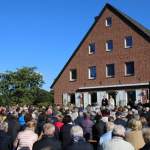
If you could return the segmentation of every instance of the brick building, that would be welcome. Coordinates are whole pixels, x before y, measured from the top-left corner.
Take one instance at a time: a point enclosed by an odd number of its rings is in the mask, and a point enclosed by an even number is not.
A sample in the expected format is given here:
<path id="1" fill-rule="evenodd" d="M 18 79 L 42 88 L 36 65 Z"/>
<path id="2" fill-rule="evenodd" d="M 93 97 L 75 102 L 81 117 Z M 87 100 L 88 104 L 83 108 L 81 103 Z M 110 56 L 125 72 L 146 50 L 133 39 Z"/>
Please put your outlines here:
<path id="1" fill-rule="evenodd" d="M 76 104 L 78 107 L 82 103 L 85 107 L 89 104 L 97 103 L 101 105 L 101 101 L 104 96 L 108 98 L 111 94 L 115 100 L 116 105 L 126 105 L 128 102 L 130 100 L 136 103 L 140 101 L 145 102 L 149 97 L 150 85 L 150 31 L 134 20 L 125 14 L 121 12 L 109 4 L 106 4 L 100 14 L 96 17 L 94 22 L 72 55 L 51 86 L 54 91 L 55 104 L 66 104 L 69 102 Z"/>

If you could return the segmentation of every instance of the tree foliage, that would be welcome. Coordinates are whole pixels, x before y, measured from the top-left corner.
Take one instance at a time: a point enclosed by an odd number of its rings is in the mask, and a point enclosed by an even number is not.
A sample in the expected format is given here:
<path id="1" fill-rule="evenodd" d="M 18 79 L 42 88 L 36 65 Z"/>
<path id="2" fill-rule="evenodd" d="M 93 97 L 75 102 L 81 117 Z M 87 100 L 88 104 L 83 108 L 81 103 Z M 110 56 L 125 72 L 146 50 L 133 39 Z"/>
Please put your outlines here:
<path id="1" fill-rule="evenodd" d="M 38 98 L 39 91 L 43 84 L 44 83 L 43 78 L 41 74 L 37 72 L 35 67 L 24 67 L 20 69 L 18 69 L 15 71 L 7 71 L 4 73 L 0 73 L 0 102 L 4 104 L 4 105 L 13 104 L 33 104 Z"/>
<path id="2" fill-rule="evenodd" d="M 53 104 L 54 103 L 54 99 L 53 94 L 52 92 L 49 92 L 43 89 L 38 89 L 37 92 L 36 98 L 34 102 L 34 105 L 43 106 L 48 106 L 49 104 Z"/>

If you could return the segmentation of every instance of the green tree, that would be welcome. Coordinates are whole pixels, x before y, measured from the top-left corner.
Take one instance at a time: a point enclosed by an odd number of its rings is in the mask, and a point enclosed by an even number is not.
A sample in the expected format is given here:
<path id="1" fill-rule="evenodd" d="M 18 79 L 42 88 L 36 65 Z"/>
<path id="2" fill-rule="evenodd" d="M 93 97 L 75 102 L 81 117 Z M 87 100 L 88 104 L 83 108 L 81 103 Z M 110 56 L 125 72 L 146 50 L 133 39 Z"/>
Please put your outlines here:
<path id="1" fill-rule="evenodd" d="M 33 104 L 36 105 L 41 106 L 45 106 L 52 105 L 54 103 L 54 99 L 53 94 L 52 92 L 49 92 L 43 89 L 38 89 L 37 92 L 36 98 Z"/>
<path id="2" fill-rule="evenodd" d="M 15 72 L 11 71 L 7 71 L 4 73 L 0 73 L 0 93 L 2 101 L 5 105 L 12 104 L 32 104 L 35 100 L 37 93 L 38 89 L 42 87 L 43 83 L 44 83 L 42 75 L 40 73 L 36 72 L 36 68 L 34 67 L 24 67 L 20 69 L 17 69 Z"/>

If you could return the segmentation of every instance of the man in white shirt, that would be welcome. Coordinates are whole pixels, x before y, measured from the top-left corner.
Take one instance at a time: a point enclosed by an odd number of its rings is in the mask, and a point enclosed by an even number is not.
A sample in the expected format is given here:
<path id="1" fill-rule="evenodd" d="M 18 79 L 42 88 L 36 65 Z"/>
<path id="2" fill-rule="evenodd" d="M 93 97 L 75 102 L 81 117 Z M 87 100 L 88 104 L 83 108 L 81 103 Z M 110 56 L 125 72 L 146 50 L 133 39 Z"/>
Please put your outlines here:
<path id="1" fill-rule="evenodd" d="M 135 148 L 128 142 L 124 140 L 125 134 L 125 128 L 123 126 L 119 125 L 115 125 L 115 126 L 112 133 L 112 138 L 113 136 L 112 140 L 109 141 L 103 144 L 102 147 L 103 150 L 135 150 Z"/>

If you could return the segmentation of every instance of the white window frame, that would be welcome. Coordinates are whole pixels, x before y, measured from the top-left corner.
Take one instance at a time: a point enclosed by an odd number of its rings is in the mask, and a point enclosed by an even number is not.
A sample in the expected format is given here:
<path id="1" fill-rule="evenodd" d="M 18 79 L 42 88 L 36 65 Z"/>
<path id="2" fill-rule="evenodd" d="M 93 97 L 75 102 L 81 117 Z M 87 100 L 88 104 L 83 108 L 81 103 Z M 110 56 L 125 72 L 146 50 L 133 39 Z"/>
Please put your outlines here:
<path id="1" fill-rule="evenodd" d="M 110 26 L 108 23 L 108 19 L 111 18 L 111 23 L 112 21 L 112 17 L 107 17 L 105 20 L 105 26 L 107 27 L 111 27 L 112 26 L 112 22 Z"/>
<path id="2" fill-rule="evenodd" d="M 94 45 L 96 44 L 93 42 L 91 43 L 90 42 L 88 46 L 89 54 L 94 54 L 96 50 L 96 46 L 95 48 L 95 51 L 93 53 L 91 50 L 90 44 L 95 44 Z"/>
<path id="3" fill-rule="evenodd" d="M 69 81 L 74 81 L 78 79 L 73 79 L 72 76 L 72 71 L 77 69 L 70 69 L 69 74 Z"/>
<path id="4" fill-rule="evenodd" d="M 96 77 L 91 77 L 91 67 L 95 67 L 97 66 L 92 66 L 88 68 L 88 79 L 93 80 L 91 79 L 96 79 Z"/>
<path id="5" fill-rule="evenodd" d="M 108 65 L 112 65 L 110 64 L 106 64 L 106 76 L 107 78 L 111 78 L 115 76 L 115 74 L 111 76 L 108 75 Z M 115 71 L 115 64 L 113 64 L 114 66 L 114 73 Z"/>
<path id="6" fill-rule="evenodd" d="M 108 41 L 107 40 L 105 44 L 106 50 L 107 52 L 111 52 L 113 49 L 112 47 L 112 49 L 108 49 L 108 42 L 110 41 L 112 41 L 112 46 L 113 48 L 113 40 L 108 40 Z"/>
<path id="7" fill-rule="evenodd" d="M 133 44 L 133 40 L 132 36 L 126 36 L 124 39 L 124 48 L 128 49 L 126 48 L 132 48 Z M 132 38 L 132 45 L 131 46 L 127 46 L 127 38 L 130 37 Z"/>
<path id="8" fill-rule="evenodd" d="M 108 75 L 108 69 L 106 64 L 106 77 L 110 77 Z"/>

